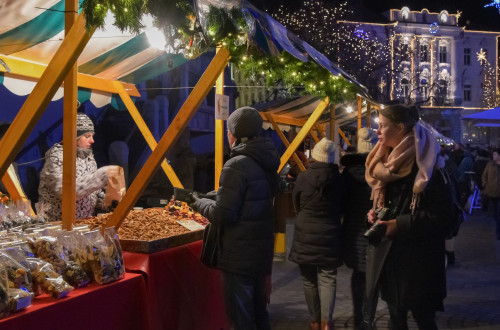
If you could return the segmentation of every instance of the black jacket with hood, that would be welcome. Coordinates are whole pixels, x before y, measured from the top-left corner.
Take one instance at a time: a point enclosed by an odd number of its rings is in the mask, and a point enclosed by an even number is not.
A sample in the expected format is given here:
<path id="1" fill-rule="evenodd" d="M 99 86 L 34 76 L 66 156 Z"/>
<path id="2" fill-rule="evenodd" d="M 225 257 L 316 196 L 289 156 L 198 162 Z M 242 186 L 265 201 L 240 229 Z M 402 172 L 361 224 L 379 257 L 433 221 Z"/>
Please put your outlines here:
<path id="1" fill-rule="evenodd" d="M 271 273 L 274 246 L 273 225 L 273 199 L 277 189 L 277 171 L 280 163 L 277 151 L 270 140 L 258 137 L 238 144 L 231 149 L 230 158 L 224 165 L 220 178 L 220 182 L 215 201 L 203 198 L 195 202 L 192 206 L 213 223 L 220 226 L 221 230 L 220 247 L 218 251 L 218 268 L 225 271 L 253 277 L 265 276 Z"/>
<path id="2" fill-rule="evenodd" d="M 297 178 L 293 192 L 293 201 L 298 214 L 295 226 L 294 237 L 289 259 L 295 263 L 319 266 L 336 267 L 342 265 L 340 237 L 341 224 L 342 202 L 344 191 L 344 183 L 337 165 L 331 163 L 313 162 L 306 171 L 300 174 Z"/>

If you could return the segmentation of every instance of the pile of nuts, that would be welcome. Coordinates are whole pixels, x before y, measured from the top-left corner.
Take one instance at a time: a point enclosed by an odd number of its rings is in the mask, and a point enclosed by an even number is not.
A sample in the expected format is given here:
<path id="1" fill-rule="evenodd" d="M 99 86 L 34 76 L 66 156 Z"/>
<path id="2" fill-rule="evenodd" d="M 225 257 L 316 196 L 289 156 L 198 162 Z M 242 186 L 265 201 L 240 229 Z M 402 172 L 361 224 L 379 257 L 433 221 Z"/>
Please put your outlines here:
<path id="1" fill-rule="evenodd" d="M 150 241 L 179 235 L 190 232 L 189 230 L 176 222 L 184 218 L 174 214 L 165 208 L 152 208 L 143 210 L 132 210 L 124 220 L 118 230 L 119 239 L 128 239 Z M 90 229 L 99 228 L 107 221 L 111 214 L 111 213 L 101 215 L 83 220 L 81 222 L 89 225 Z"/>

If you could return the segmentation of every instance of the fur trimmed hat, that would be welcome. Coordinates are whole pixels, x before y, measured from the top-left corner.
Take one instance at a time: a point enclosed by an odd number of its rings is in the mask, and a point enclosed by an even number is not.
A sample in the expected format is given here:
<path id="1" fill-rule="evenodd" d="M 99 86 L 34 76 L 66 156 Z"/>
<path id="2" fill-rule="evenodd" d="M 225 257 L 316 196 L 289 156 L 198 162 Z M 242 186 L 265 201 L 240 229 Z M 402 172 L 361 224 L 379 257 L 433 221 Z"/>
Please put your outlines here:
<path id="1" fill-rule="evenodd" d="M 313 159 L 319 162 L 330 163 L 334 163 L 336 158 L 336 154 L 338 154 L 338 148 L 336 144 L 330 140 L 326 138 L 322 138 L 314 147 L 312 151 L 311 155 Z"/>
<path id="2" fill-rule="evenodd" d="M 363 127 L 358 131 L 358 135 L 357 152 L 360 153 L 368 153 L 371 151 L 378 140 L 378 138 L 375 132 L 369 128 Z"/>
<path id="3" fill-rule="evenodd" d="M 94 133 L 94 125 L 92 121 L 86 114 L 82 113 L 77 113 L 77 137 L 79 137 L 85 134 L 90 132 Z"/>
<path id="4" fill-rule="evenodd" d="M 263 121 L 258 111 L 251 107 L 241 107 L 234 111 L 229 117 L 227 121 L 227 126 L 232 135 L 238 139 L 251 138 L 256 137 L 259 133 L 262 126 Z"/>

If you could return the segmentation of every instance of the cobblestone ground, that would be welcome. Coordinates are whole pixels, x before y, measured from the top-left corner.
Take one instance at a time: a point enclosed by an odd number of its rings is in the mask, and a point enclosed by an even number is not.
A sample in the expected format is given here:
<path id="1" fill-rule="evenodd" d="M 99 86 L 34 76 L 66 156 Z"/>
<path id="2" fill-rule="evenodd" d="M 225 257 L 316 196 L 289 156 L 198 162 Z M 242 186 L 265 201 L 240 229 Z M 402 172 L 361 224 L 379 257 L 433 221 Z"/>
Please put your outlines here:
<path id="1" fill-rule="evenodd" d="M 448 296 L 445 301 L 445 312 L 438 313 L 437 320 L 440 329 L 500 329 L 500 241 L 496 239 L 494 221 L 489 217 L 483 215 L 476 211 L 477 215 L 473 214 L 462 226 L 455 243 L 456 255 L 456 266 L 447 268 Z M 308 315 L 297 264 L 276 257 L 273 270 L 273 290 L 269 311 L 273 330 L 296 329 L 308 329 Z M 353 329 L 352 309 L 350 287 L 350 279 L 351 271 L 343 265 L 339 269 L 337 283 L 337 295 L 334 315 L 335 329 Z M 378 329 L 387 329 L 389 317 L 385 302 L 381 301 L 378 306 L 376 320 Z M 287 253 L 290 248 L 293 229 L 293 219 L 287 225 Z M 409 325 L 410 329 L 417 329 L 416 325 L 410 317 Z"/>

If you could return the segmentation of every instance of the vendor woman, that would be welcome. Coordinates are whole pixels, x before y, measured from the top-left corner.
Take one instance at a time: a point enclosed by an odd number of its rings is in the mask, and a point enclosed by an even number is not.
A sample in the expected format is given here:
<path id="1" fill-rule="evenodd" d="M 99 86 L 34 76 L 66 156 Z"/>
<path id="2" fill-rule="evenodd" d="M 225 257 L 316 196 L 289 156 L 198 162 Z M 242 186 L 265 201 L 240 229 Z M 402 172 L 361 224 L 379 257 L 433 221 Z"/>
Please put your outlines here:
<path id="1" fill-rule="evenodd" d="M 117 176 L 117 171 L 116 166 L 106 166 L 98 169 L 91 147 L 94 142 L 94 125 L 90 118 L 83 113 L 77 113 L 77 146 L 76 169 L 76 219 L 86 218 L 94 215 L 95 207 L 104 208 L 104 192 L 102 189 L 107 183 L 108 176 Z M 40 175 L 38 215 L 43 217 L 49 221 L 60 221 L 62 217 L 63 151 L 63 147 L 61 143 L 57 143 L 45 153 L 45 163 Z"/>

